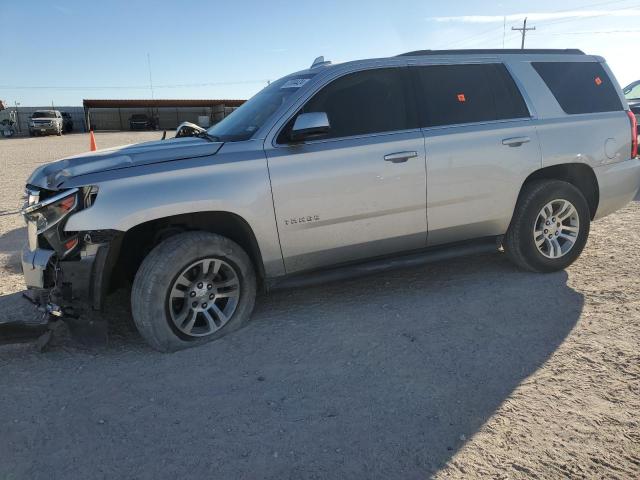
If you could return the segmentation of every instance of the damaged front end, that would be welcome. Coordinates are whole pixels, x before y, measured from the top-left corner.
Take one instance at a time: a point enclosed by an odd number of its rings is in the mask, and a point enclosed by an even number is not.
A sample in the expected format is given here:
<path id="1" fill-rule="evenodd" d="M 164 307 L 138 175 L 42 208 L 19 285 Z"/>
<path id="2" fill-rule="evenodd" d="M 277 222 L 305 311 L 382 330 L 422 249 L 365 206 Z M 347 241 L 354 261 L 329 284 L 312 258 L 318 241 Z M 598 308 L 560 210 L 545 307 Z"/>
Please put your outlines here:
<path id="1" fill-rule="evenodd" d="M 65 225 L 69 217 L 77 212 L 92 207 L 98 194 L 98 189 L 94 186 L 53 191 L 27 186 L 27 200 L 22 212 L 27 224 L 28 242 L 22 253 L 22 267 L 26 284 L 29 291 L 29 299 L 40 307 L 47 317 L 76 317 L 83 308 L 100 309 L 105 294 L 108 275 L 107 265 L 110 250 L 120 237 L 120 232 L 110 230 L 85 232 L 73 232 L 65 231 Z"/>

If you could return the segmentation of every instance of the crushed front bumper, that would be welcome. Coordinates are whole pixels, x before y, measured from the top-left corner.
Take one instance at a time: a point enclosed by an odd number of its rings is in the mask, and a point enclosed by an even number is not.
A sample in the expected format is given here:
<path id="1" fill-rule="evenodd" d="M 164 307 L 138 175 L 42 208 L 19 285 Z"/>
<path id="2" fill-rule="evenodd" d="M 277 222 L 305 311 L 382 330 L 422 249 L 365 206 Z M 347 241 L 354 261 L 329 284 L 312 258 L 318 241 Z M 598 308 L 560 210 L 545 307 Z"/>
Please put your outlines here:
<path id="1" fill-rule="evenodd" d="M 54 250 L 39 249 L 31 250 L 26 245 L 22 252 L 22 268 L 26 286 L 30 289 L 45 289 L 45 273 L 48 269 L 52 258 L 55 254 Z"/>
<path id="2" fill-rule="evenodd" d="M 54 251 L 38 248 L 32 251 L 28 245 L 22 251 L 22 266 L 25 282 L 28 289 L 41 291 L 46 290 L 52 291 L 67 302 L 77 301 L 87 305 L 94 309 L 101 309 L 106 287 L 106 282 L 108 275 L 104 275 L 109 251 L 109 243 L 92 244 L 85 245 L 80 253 L 80 257 L 72 260 L 58 260 Z"/>

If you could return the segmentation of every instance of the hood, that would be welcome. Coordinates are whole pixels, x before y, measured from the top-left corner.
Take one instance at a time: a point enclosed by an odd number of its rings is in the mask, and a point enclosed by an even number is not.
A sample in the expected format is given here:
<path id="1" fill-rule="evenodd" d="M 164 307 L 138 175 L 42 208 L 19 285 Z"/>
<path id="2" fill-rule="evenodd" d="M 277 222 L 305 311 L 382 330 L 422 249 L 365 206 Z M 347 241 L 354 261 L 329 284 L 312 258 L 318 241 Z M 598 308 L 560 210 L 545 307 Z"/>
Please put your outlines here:
<path id="1" fill-rule="evenodd" d="M 640 99 L 628 99 L 627 102 L 629 106 L 633 111 L 637 113 L 640 109 Z"/>
<path id="2" fill-rule="evenodd" d="M 69 179 L 82 175 L 157 163 L 197 157 L 210 156 L 216 154 L 223 144 L 222 142 L 211 142 L 203 138 L 187 137 L 155 141 L 106 149 L 70 157 L 44 165 L 36 169 L 27 181 L 27 184 L 51 190 L 57 190 Z"/>

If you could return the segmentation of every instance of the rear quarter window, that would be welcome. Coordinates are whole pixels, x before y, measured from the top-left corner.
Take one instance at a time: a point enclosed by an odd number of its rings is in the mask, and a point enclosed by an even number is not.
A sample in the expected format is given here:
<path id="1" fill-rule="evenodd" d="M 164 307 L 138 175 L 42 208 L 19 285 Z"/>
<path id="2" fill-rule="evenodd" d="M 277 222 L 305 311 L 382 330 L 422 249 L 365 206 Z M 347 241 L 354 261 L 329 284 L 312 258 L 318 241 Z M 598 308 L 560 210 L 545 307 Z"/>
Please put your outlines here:
<path id="1" fill-rule="evenodd" d="M 565 113 L 570 114 L 579 114 L 616 111 L 624 109 L 616 89 L 601 64 L 596 62 L 533 62 L 532 65 L 550 90 Z"/>
<path id="2" fill-rule="evenodd" d="M 462 65 L 439 65 L 412 67 L 417 73 L 418 88 L 421 110 L 421 126 L 438 126 L 493 121 L 507 119 L 526 118 L 530 115 L 522 96 L 505 66 L 501 64 L 466 64 Z"/>

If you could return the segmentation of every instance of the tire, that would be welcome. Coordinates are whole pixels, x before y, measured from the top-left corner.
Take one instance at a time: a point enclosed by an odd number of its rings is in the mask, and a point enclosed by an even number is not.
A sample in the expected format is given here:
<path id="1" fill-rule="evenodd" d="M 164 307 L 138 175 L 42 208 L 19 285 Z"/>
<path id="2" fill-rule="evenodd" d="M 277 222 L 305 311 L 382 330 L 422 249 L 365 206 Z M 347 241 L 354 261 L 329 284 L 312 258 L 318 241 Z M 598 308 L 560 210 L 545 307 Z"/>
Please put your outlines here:
<path id="1" fill-rule="evenodd" d="M 589 233 L 591 216 L 588 204 L 581 192 L 572 184 L 558 180 L 538 180 L 525 185 L 516 206 L 511 223 L 503 241 L 503 247 L 511 261 L 521 268 L 529 271 L 545 273 L 561 270 L 572 264 L 580 255 L 586 243 Z M 573 210 L 568 207 L 566 201 L 572 206 Z M 541 212 L 546 207 L 546 213 Z"/>
<path id="2" fill-rule="evenodd" d="M 252 263 L 245 251 L 233 241 L 219 235 L 205 232 L 188 232 L 172 236 L 155 247 L 144 260 L 135 276 L 131 294 L 132 315 L 137 329 L 150 346 L 161 352 L 171 352 L 203 344 L 221 337 L 246 325 L 254 307 L 256 292 L 256 277 Z M 209 258 L 214 266 L 206 269 L 210 272 L 219 269 L 212 280 L 197 283 Z M 218 286 L 236 281 L 239 291 L 224 292 Z M 180 287 L 179 282 L 186 279 L 189 274 L 194 283 L 190 286 Z M 186 323 L 175 319 L 188 309 Z M 184 296 L 170 296 L 179 287 L 184 289 Z M 204 312 L 200 307 L 205 305 L 209 302 L 208 322 Z M 216 300 L 208 300 L 210 291 L 215 292 Z M 196 312 L 194 321 L 190 322 L 192 312 Z M 221 313 L 231 312 L 226 319 Z M 218 294 L 228 297 L 218 299 Z M 225 280 L 224 274 L 233 280 Z M 191 297 L 195 290 L 200 293 Z M 197 303 L 196 309 L 191 307 Z"/>

